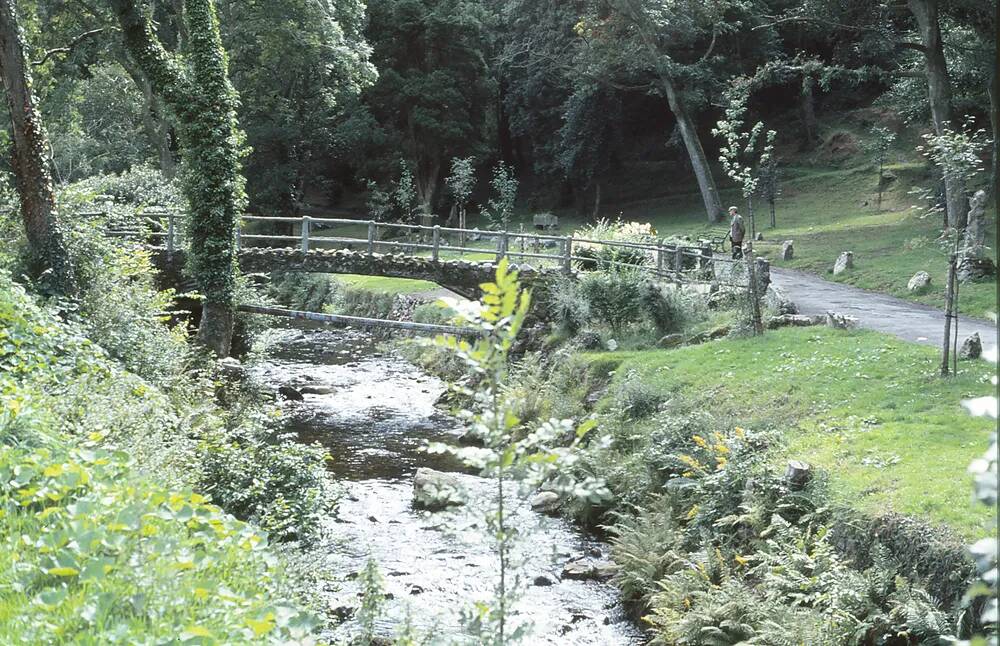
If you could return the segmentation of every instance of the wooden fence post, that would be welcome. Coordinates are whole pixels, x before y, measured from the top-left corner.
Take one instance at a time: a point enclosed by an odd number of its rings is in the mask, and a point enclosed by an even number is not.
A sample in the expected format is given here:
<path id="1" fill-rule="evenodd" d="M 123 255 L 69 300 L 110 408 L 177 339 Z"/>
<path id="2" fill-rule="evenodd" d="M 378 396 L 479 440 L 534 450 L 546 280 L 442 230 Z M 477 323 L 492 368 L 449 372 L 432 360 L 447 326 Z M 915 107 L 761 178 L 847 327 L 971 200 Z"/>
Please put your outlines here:
<path id="1" fill-rule="evenodd" d="M 432 260 L 436 262 L 439 260 L 440 242 L 440 231 L 441 227 L 438 225 L 433 226 L 432 241 Z"/>
<path id="2" fill-rule="evenodd" d="M 747 243 L 746 248 L 746 259 L 748 271 L 748 288 L 751 312 L 751 319 L 755 335 L 760 335 L 764 332 L 760 302 L 757 291 L 756 261 L 753 255 L 752 243 Z"/>
<path id="3" fill-rule="evenodd" d="M 175 214 L 172 212 L 168 212 L 167 237 L 166 246 L 168 259 L 172 259 L 173 254 L 175 247 Z"/>
<path id="4" fill-rule="evenodd" d="M 367 244 L 368 254 L 374 254 L 374 246 L 376 234 L 376 228 L 377 226 L 376 221 L 372 220 L 368 222 L 368 233 Z"/>
<path id="5" fill-rule="evenodd" d="M 307 216 L 302 217 L 301 238 L 301 250 L 304 254 L 309 251 L 310 221 L 311 217 Z"/>
<path id="6" fill-rule="evenodd" d="M 664 247 L 663 240 L 658 238 L 657 241 L 656 257 L 657 269 L 657 276 L 661 278 L 664 271 Z"/>
<path id="7" fill-rule="evenodd" d="M 572 269 L 572 258 L 573 236 L 571 235 L 565 237 L 563 243 L 563 268 L 566 273 L 571 273 Z"/>
<path id="8" fill-rule="evenodd" d="M 508 233 L 506 229 L 497 237 L 497 253 L 496 262 L 499 263 L 507 254 L 509 241 L 508 240 Z"/>
<path id="9" fill-rule="evenodd" d="M 678 244 L 674 246 L 673 267 L 678 278 L 680 277 L 683 271 L 684 253 L 684 247 Z"/>
<path id="10" fill-rule="evenodd" d="M 945 321 L 942 352 L 942 357 L 940 373 L 943 377 L 949 375 L 950 369 L 950 354 L 952 343 L 952 327 L 956 265 L 956 255 L 952 254 L 949 258 L 948 271 L 946 280 L 945 311 Z"/>

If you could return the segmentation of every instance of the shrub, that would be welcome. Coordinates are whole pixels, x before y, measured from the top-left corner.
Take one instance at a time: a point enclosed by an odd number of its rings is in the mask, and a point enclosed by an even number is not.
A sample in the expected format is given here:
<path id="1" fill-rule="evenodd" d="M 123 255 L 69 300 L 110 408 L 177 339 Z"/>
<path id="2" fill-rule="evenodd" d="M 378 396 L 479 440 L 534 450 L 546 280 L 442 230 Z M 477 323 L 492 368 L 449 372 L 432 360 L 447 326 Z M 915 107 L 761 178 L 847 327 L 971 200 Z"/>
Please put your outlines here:
<path id="1" fill-rule="evenodd" d="M 615 334 L 621 334 L 627 326 L 640 319 L 642 314 L 640 297 L 644 278 L 640 272 L 622 270 L 586 274 L 580 281 L 580 292 L 588 303 L 592 318 L 608 325 Z"/>
<path id="2" fill-rule="evenodd" d="M 150 165 L 143 164 L 135 166 L 119 174 L 96 175 L 70 185 L 61 190 L 59 198 L 61 205 L 72 210 L 91 208 L 91 204 L 96 197 L 102 195 L 111 197 L 116 204 L 143 208 L 151 206 L 180 209 L 185 208 L 186 204 L 177 181 L 167 180 L 158 169 Z"/>
<path id="3" fill-rule="evenodd" d="M 614 391 L 613 406 L 625 420 L 633 421 L 643 419 L 651 416 L 657 412 L 664 399 L 662 395 L 656 388 L 651 386 L 635 371 L 630 371 L 619 381 Z"/>
<path id="4" fill-rule="evenodd" d="M 239 519 L 254 523 L 280 540 L 310 540 L 314 537 L 321 519 L 332 507 L 334 500 L 331 484 L 325 469 L 326 461 L 329 457 L 325 449 L 317 445 L 307 446 L 286 437 L 278 436 L 258 423 L 244 421 L 240 427 L 231 432 L 206 439 L 199 450 L 201 462 L 199 488 Z"/>
<path id="5" fill-rule="evenodd" d="M 546 304 L 548 315 L 562 332 L 571 335 L 577 334 L 586 324 L 590 318 L 591 314 L 589 301 L 584 297 L 577 283 L 571 279 L 559 278 L 550 288 L 547 293 Z"/>
<path id="6" fill-rule="evenodd" d="M 413 311 L 412 318 L 413 322 L 441 325 L 450 325 L 455 317 L 456 313 L 452 308 L 441 302 L 432 302 L 419 304 Z"/>
<path id="7" fill-rule="evenodd" d="M 316 312 L 321 312 L 326 307 L 334 303 L 337 293 L 337 285 L 328 275 L 292 272 L 288 272 L 274 275 L 268 290 L 268 295 L 280 304 L 295 309 Z"/>
<path id="8" fill-rule="evenodd" d="M 333 303 L 325 309 L 341 314 L 369 318 L 390 319 L 397 299 L 394 294 L 384 293 L 361 289 L 345 288 L 337 291 Z"/>
<path id="9" fill-rule="evenodd" d="M 696 299 L 675 288 L 666 288 L 648 280 L 643 286 L 641 294 L 641 301 L 644 312 L 661 336 L 682 331 L 686 325 L 703 317 L 702 307 Z"/>
<path id="10" fill-rule="evenodd" d="M 648 611 L 650 598 L 659 589 L 658 584 L 665 576 L 676 572 L 687 564 L 684 533 L 675 518 L 669 501 L 661 496 L 647 508 L 641 508 L 629 514 L 617 513 L 613 515 L 616 522 L 608 528 L 611 535 L 612 558 L 618 567 L 615 582 L 627 603 L 637 604 L 643 613 Z"/>

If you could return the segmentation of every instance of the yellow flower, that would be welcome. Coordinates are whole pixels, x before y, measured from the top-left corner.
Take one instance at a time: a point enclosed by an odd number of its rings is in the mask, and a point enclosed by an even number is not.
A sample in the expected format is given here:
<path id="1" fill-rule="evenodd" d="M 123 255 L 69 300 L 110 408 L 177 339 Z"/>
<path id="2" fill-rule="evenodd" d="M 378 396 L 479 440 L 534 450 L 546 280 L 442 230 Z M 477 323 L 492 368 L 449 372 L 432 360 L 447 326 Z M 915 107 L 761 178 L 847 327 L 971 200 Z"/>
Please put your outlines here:
<path id="1" fill-rule="evenodd" d="M 734 432 L 737 438 L 742 439 L 745 437 L 745 431 L 743 428 L 739 427 L 735 427 Z"/>
<path id="2" fill-rule="evenodd" d="M 748 559 L 738 554 L 736 554 L 735 556 L 734 554 L 734 559 L 737 564 L 741 566 L 745 566 L 749 563 Z"/>
<path id="3" fill-rule="evenodd" d="M 693 520 L 697 515 L 699 511 L 699 505 L 694 505 L 689 511 L 685 518 L 688 520 Z"/>
<path id="4" fill-rule="evenodd" d="M 695 435 L 691 438 L 697 445 L 704 448 L 707 447 L 707 443 L 705 439 L 699 435 Z"/>
<path id="5" fill-rule="evenodd" d="M 716 469 L 721 470 L 725 467 L 727 463 L 727 459 L 724 457 L 720 456 L 716 458 L 717 465 Z"/>

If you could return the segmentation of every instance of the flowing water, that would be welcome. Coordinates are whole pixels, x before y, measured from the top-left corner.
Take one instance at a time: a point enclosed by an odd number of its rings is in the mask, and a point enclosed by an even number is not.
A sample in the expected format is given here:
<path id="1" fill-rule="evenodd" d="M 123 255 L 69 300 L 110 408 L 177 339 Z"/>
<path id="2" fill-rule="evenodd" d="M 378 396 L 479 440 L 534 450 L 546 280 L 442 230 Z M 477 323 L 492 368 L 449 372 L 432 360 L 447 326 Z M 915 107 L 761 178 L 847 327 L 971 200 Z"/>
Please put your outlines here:
<path id="1" fill-rule="evenodd" d="M 335 459 L 329 467 L 344 489 L 337 510 L 324 526 L 325 562 L 315 565 L 332 573 L 338 587 L 327 600 L 338 613 L 348 618 L 360 602 L 358 576 L 371 556 L 384 576 L 385 604 L 376 632 L 388 638 L 407 616 L 420 633 L 432 632 L 442 644 L 461 636 L 459 612 L 478 600 L 489 600 L 498 577 L 497 561 L 485 525 L 485 516 L 495 495 L 494 483 L 464 472 L 448 459 L 423 453 L 420 448 L 429 440 L 455 442 L 460 434 L 458 422 L 434 406 L 446 389 L 445 384 L 398 357 L 380 352 L 366 333 L 299 324 L 276 330 L 277 341 L 269 359 L 259 368 L 260 377 L 273 386 L 290 385 L 304 392 L 304 401 L 285 403 L 286 426 L 304 441 L 322 443 Z M 609 645 L 642 643 L 636 627 L 626 618 L 615 589 L 607 583 L 562 578 L 564 563 L 579 558 L 598 560 L 607 557 L 608 547 L 565 521 L 542 516 L 516 497 L 509 497 L 511 524 L 521 531 L 516 551 L 523 590 L 515 622 L 526 621 L 533 625 L 527 644 Z M 424 466 L 454 473 L 468 493 L 468 505 L 443 512 L 415 511 L 411 504 L 415 470 Z M 331 638 L 335 643 L 346 642 L 359 627 L 348 619 Z"/>

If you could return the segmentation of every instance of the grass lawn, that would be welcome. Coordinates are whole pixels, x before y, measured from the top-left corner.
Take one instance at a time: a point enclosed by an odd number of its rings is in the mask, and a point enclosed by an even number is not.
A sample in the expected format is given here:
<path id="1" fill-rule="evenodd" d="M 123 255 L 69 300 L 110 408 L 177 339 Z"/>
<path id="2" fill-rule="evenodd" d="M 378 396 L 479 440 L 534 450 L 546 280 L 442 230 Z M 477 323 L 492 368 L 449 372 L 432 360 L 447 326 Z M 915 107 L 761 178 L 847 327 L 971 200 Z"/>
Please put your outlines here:
<path id="1" fill-rule="evenodd" d="M 940 221 L 939 217 L 923 218 L 912 207 L 918 200 L 909 194 L 910 188 L 923 180 L 923 166 L 919 164 L 898 164 L 888 168 L 898 178 L 883 198 L 883 212 L 876 212 L 874 205 L 875 172 L 865 165 L 844 169 L 824 169 L 812 167 L 786 167 L 776 214 L 777 227 L 771 230 L 766 204 L 759 203 L 755 206 L 758 231 L 763 232 L 766 241 L 755 243 L 758 254 L 771 258 L 774 266 L 806 270 L 834 280 L 936 306 L 943 306 L 947 255 L 934 240 L 939 235 Z M 711 225 L 706 221 L 700 196 L 696 193 L 628 203 L 612 210 L 622 212 L 623 219 L 652 223 L 661 236 L 680 235 L 702 236 L 727 229 L 727 224 Z M 964 314 L 981 317 L 997 310 L 994 281 L 986 283 L 962 285 L 960 293 L 960 308 Z M 905 286 L 913 274 L 923 269 L 932 275 L 932 286 L 925 294 L 911 295 Z M 841 251 L 854 251 L 855 269 L 837 277 L 828 273 Z M 566 235 L 587 221 L 573 214 L 560 213 L 561 232 Z M 785 263 L 778 259 L 781 243 L 789 238 L 795 242 L 795 260 Z M 746 218 L 746 204 L 735 190 L 722 191 L 724 204 L 737 204 Z"/>
<path id="2" fill-rule="evenodd" d="M 331 277 L 339 283 L 351 288 L 380 293 L 411 294 L 431 291 L 439 289 L 438 285 L 432 282 L 419 280 L 362 275 L 338 274 Z"/>
<path id="3" fill-rule="evenodd" d="M 779 329 L 759 339 L 728 339 L 671 351 L 622 352 L 604 355 L 623 359 L 616 378 L 636 370 L 645 382 L 666 393 L 675 393 L 739 426 L 783 429 L 785 445 L 775 460 L 802 459 L 821 468 L 830 477 L 835 501 L 870 513 L 890 509 L 950 526 L 966 537 L 980 534 L 988 512 L 971 501 L 972 481 L 966 470 L 970 462 L 984 452 L 993 425 L 987 420 L 969 417 L 959 404 L 962 399 L 989 394 L 990 366 L 984 362 L 965 362 L 956 378 L 941 378 L 936 374 L 937 355 L 933 349 L 908 344 L 877 333 L 862 331 L 843 332 L 825 328 Z"/>

